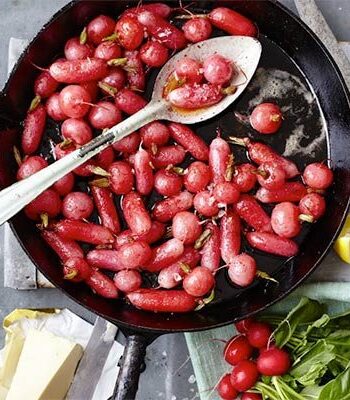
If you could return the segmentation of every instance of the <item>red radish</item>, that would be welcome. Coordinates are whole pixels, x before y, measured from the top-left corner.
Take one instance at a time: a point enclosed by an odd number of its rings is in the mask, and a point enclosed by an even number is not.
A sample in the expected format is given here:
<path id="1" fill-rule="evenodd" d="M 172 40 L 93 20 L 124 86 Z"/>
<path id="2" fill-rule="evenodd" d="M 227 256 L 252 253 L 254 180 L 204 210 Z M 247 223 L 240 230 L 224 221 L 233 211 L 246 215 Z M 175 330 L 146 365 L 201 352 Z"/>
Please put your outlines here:
<path id="1" fill-rule="evenodd" d="M 234 71 L 233 66 L 231 61 L 224 57 L 218 54 L 213 54 L 204 60 L 203 67 L 203 73 L 206 80 L 210 83 L 217 85 L 223 85 L 227 84 L 231 81 Z"/>
<path id="2" fill-rule="evenodd" d="M 41 230 L 41 236 L 52 249 L 53 249 L 63 262 L 65 262 L 72 257 L 76 257 L 83 258 L 84 256 L 83 250 L 81 248 L 75 241 L 68 239 L 64 238 L 58 234 L 52 231 L 46 230 Z"/>
<path id="3" fill-rule="evenodd" d="M 194 214 L 188 211 L 183 211 L 176 214 L 173 219 L 172 228 L 172 233 L 174 237 L 180 240 L 185 244 L 191 244 L 195 242 L 202 233 L 202 229 L 199 218 Z"/>
<path id="4" fill-rule="evenodd" d="M 238 186 L 239 190 L 244 193 L 248 192 L 253 189 L 257 181 L 257 175 L 255 172 L 255 168 L 252 164 L 248 163 L 246 163 L 239 165 L 235 166 L 234 174 L 232 179 L 234 183 Z"/>
<path id="5" fill-rule="evenodd" d="M 242 194 L 239 199 L 235 206 L 236 211 L 240 217 L 242 219 L 251 227 L 257 231 L 264 232 L 272 232 L 271 224 L 271 220 L 269 216 L 253 196 L 246 194 Z"/>
<path id="6" fill-rule="evenodd" d="M 122 68 L 118 67 L 112 67 L 114 68 L 110 68 L 109 73 L 99 82 L 99 86 L 104 93 L 108 95 L 115 94 L 117 91 L 122 89 L 126 84 L 126 73 Z"/>
<path id="7" fill-rule="evenodd" d="M 179 240 L 174 238 L 163 243 L 157 247 L 153 249 L 153 255 L 151 261 L 143 268 L 146 270 L 152 272 L 158 272 L 162 269 L 175 262 L 181 257 L 184 251 L 184 247 L 183 243 Z"/>
<path id="8" fill-rule="evenodd" d="M 284 169 L 279 165 L 275 163 L 271 162 L 265 162 L 259 166 L 257 177 L 259 184 L 266 189 L 270 189 L 275 190 L 281 188 L 285 183 L 286 179 L 286 175 Z"/>
<path id="9" fill-rule="evenodd" d="M 156 40 L 163 44 L 170 49 L 174 50 L 178 50 L 183 48 L 187 45 L 187 41 L 182 31 L 181 31 L 165 19 L 160 16 L 149 11 L 146 10 L 141 12 L 138 16 L 138 20 Z"/>
<path id="10" fill-rule="evenodd" d="M 138 48 L 141 44 L 143 40 L 144 36 L 144 32 L 143 27 L 136 19 L 128 16 L 122 16 L 117 22 L 115 28 L 115 32 L 117 35 L 119 43 L 127 50 L 134 50 Z"/>
<path id="11" fill-rule="evenodd" d="M 193 43 L 196 43 L 201 41 L 206 40 L 211 37 L 212 31 L 212 27 L 209 21 L 204 18 L 194 17 L 185 23 L 182 27 L 182 29 L 187 40 Z"/>
<path id="12" fill-rule="evenodd" d="M 247 336 L 248 340 L 252 347 L 259 348 L 259 349 L 267 346 L 269 342 L 272 332 L 272 330 L 269 324 L 261 322 L 253 322 L 249 327 L 247 332 Z"/>
<path id="13" fill-rule="evenodd" d="M 48 98 L 45 106 L 47 114 L 49 117 L 56 121 L 62 121 L 66 119 L 67 115 L 63 112 L 61 108 L 59 98 L 60 100 L 60 94 L 58 93 L 54 93 Z"/>
<path id="14" fill-rule="evenodd" d="M 138 51 L 125 51 L 124 57 L 128 60 L 124 68 L 127 72 L 127 79 L 129 87 L 133 90 L 144 91 L 146 83 L 146 78 L 144 68 Z"/>
<path id="15" fill-rule="evenodd" d="M 203 80 L 202 65 L 200 62 L 189 57 L 184 57 L 176 62 L 175 67 L 175 73 L 177 78 L 186 82 L 193 83 L 199 83 Z"/>
<path id="16" fill-rule="evenodd" d="M 182 313 L 192 311 L 197 305 L 196 299 L 182 290 L 170 290 L 140 289 L 137 291 L 127 294 L 127 299 L 136 307 L 146 311 L 174 313 Z"/>
<path id="17" fill-rule="evenodd" d="M 165 64 L 168 59 L 169 55 L 169 51 L 165 46 L 158 42 L 154 41 L 149 41 L 143 45 L 140 50 L 140 57 L 143 62 L 150 67 L 160 67 Z"/>
<path id="18" fill-rule="evenodd" d="M 54 62 L 50 67 L 49 71 L 53 78 L 57 81 L 61 83 L 71 84 L 78 83 L 83 83 L 103 79 L 107 75 L 108 71 L 108 67 L 104 60 L 93 58 L 87 58 L 89 59 L 77 60 L 63 60 Z"/>
<path id="19" fill-rule="evenodd" d="M 215 199 L 218 203 L 228 204 L 232 204 L 237 202 L 240 196 L 240 192 L 236 184 L 232 182 L 223 182 L 216 185 L 215 186 L 213 191 L 213 195 Z"/>
<path id="20" fill-rule="evenodd" d="M 301 224 L 299 218 L 300 212 L 299 207 L 289 202 L 283 202 L 276 205 L 273 210 L 271 216 L 271 224 L 274 232 L 281 237 L 286 238 L 292 238 L 296 236 L 300 233 L 301 229 Z"/>
<path id="21" fill-rule="evenodd" d="M 106 101 L 101 101 L 97 103 L 91 109 L 89 115 L 89 121 L 92 126 L 97 129 L 101 129 L 110 128 L 122 121 L 122 116 L 120 111 L 113 103 Z"/>
<path id="22" fill-rule="evenodd" d="M 246 236 L 249 243 L 253 248 L 269 253 L 277 255 L 284 257 L 290 257 L 294 256 L 298 253 L 299 249 L 298 245 L 290 239 L 284 238 L 278 236 L 273 233 L 265 232 L 249 232 Z"/>
<path id="23" fill-rule="evenodd" d="M 20 165 L 16 176 L 17 180 L 21 180 L 26 178 L 41 170 L 47 166 L 48 166 L 48 164 L 46 160 L 40 156 L 29 156 L 24 159 L 21 165 Z"/>
<path id="24" fill-rule="evenodd" d="M 307 193 L 307 189 L 302 183 L 298 182 L 286 182 L 283 186 L 277 189 L 273 190 L 264 188 L 260 188 L 255 195 L 256 199 L 263 203 L 269 203 L 292 202 L 299 202 Z"/>
<path id="25" fill-rule="evenodd" d="M 69 239 L 88 243 L 97 245 L 113 243 L 114 239 L 112 234 L 110 230 L 102 226 L 90 223 L 74 220 L 63 219 L 54 224 L 54 230 L 63 237 Z"/>
<path id="26" fill-rule="evenodd" d="M 159 148 L 157 152 L 152 158 L 152 162 L 155 168 L 159 169 L 168 167 L 170 165 L 174 165 L 181 164 L 184 160 L 186 155 L 185 151 L 183 147 L 179 145 L 170 145 L 168 146 L 164 146 Z"/>
<path id="27" fill-rule="evenodd" d="M 149 153 L 143 149 L 140 149 L 135 155 L 134 164 L 134 168 L 136 184 L 136 188 L 138 192 L 142 195 L 148 195 L 152 190 L 155 183 L 155 179 L 153 175 L 153 171 L 151 165 L 151 159 Z M 181 189 L 182 182 L 180 176 L 180 187 Z"/>
<path id="28" fill-rule="evenodd" d="M 121 90 L 117 93 L 115 98 L 115 102 L 118 108 L 125 113 L 129 115 L 134 114 L 143 108 L 147 105 L 147 101 L 143 97 L 131 90 L 126 88 Z"/>
<path id="29" fill-rule="evenodd" d="M 113 196 L 111 192 L 108 188 L 100 188 L 96 186 L 91 185 L 90 188 L 92 196 L 100 218 L 102 225 L 109 229 L 115 234 L 118 234 L 120 231 L 120 226 L 119 217 L 113 200 Z"/>
<path id="30" fill-rule="evenodd" d="M 193 197 L 188 191 L 182 191 L 178 195 L 170 197 L 159 202 L 155 206 L 153 210 L 153 216 L 157 221 L 162 222 L 167 222 L 171 220 L 178 212 L 185 211 L 191 208 L 193 204 Z"/>
<path id="31" fill-rule="evenodd" d="M 249 318 L 247 318 L 236 323 L 235 324 L 236 330 L 240 333 L 247 333 L 247 330 L 248 332 L 250 326 L 255 322 L 253 318 L 247 317 Z"/>
<path id="32" fill-rule="evenodd" d="M 201 297 L 209 293 L 213 288 L 215 284 L 215 280 L 212 273 L 208 269 L 204 267 L 200 266 L 195 268 L 184 278 L 183 283 L 183 287 L 186 292 L 191 295 L 195 297 Z"/>
<path id="33" fill-rule="evenodd" d="M 171 7 L 168 5 L 164 3 L 159 3 L 161 2 L 157 3 L 143 4 L 140 8 L 151 12 L 160 16 L 164 18 L 168 18 L 170 15 L 172 11 Z"/>
<path id="34" fill-rule="evenodd" d="M 72 257 L 65 261 L 63 268 L 64 278 L 73 282 L 80 282 L 88 279 L 91 274 L 92 270 L 88 264 L 83 258 L 79 257 Z"/>
<path id="35" fill-rule="evenodd" d="M 87 103 L 91 103 L 91 98 L 88 91 L 82 87 L 78 85 L 68 85 L 60 92 L 60 96 L 59 98 L 61 110 L 69 117 L 74 118 L 80 118 L 84 116 L 88 111 L 90 107 Z"/>
<path id="36" fill-rule="evenodd" d="M 58 82 L 50 75 L 49 71 L 44 71 L 39 74 L 34 83 L 34 92 L 36 96 L 40 96 L 42 98 L 47 98 L 53 94 L 56 90 L 58 86 Z"/>
<path id="37" fill-rule="evenodd" d="M 192 129 L 185 125 L 173 122 L 169 124 L 170 135 L 172 139 L 183 147 L 187 151 L 196 159 L 202 161 L 207 161 L 209 157 L 209 149 L 207 145 L 204 140 L 194 133 Z"/>
<path id="38" fill-rule="evenodd" d="M 95 102 L 97 97 L 98 91 L 98 86 L 96 81 L 87 81 L 89 82 L 84 82 L 79 86 L 81 86 L 86 90 L 87 90 L 90 95 L 92 102 Z"/>
<path id="39" fill-rule="evenodd" d="M 93 136 L 92 131 L 88 123 L 81 119 L 74 118 L 70 118 L 65 120 L 61 126 L 61 132 L 63 137 L 71 140 L 75 143 L 79 145 L 83 145 L 87 143 L 91 140 Z"/>
<path id="40" fill-rule="evenodd" d="M 81 43 L 79 37 L 75 37 L 70 39 L 66 42 L 64 49 L 64 54 L 67 60 L 77 60 L 84 59 L 90 57 L 92 57 L 93 53 L 93 48 L 87 43 Z"/>
<path id="41" fill-rule="evenodd" d="M 263 400 L 263 399 L 261 395 L 262 394 L 250 392 L 246 392 L 242 394 L 241 399 L 242 400 Z"/>
<path id="42" fill-rule="evenodd" d="M 211 178 L 211 174 L 209 166 L 204 163 L 200 161 L 195 161 L 190 164 L 184 177 L 184 185 L 187 190 L 193 193 L 197 193 L 205 189 L 209 183 Z"/>
<path id="43" fill-rule="evenodd" d="M 98 165 L 99 166 L 103 169 L 107 170 L 114 161 L 115 159 L 115 154 L 112 146 L 109 146 L 103 150 L 94 157 L 94 159 Z"/>
<path id="44" fill-rule="evenodd" d="M 252 21 L 235 11 L 229 8 L 223 7 L 217 7 L 212 10 L 208 16 L 209 20 L 215 27 L 224 31 L 232 35 L 253 36 L 257 36 L 257 29 L 255 25 Z"/>
<path id="45" fill-rule="evenodd" d="M 233 257 L 238 255 L 240 253 L 241 241 L 241 228 L 240 219 L 237 213 L 230 209 L 222 218 L 220 222 L 220 243 L 221 257 L 227 265 L 232 261 Z"/>
<path id="46" fill-rule="evenodd" d="M 26 116 L 24 123 L 24 127 L 21 142 L 22 149 L 25 155 L 32 154 L 37 151 L 39 147 L 44 133 L 46 122 L 46 108 L 40 104 L 33 109 L 29 111 Z"/>
<path id="47" fill-rule="evenodd" d="M 142 266 L 146 264 L 152 258 L 152 253 L 151 249 L 147 243 L 142 241 L 136 241 L 138 242 L 133 242 L 125 244 L 118 249 L 118 255 L 120 259 L 121 264 L 125 265 L 128 268 L 134 268 Z"/>
<path id="48" fill-rule="evenodd" d="M 40 220 L 41 215 L 46 213 L 49 218 L 53 218 L 57 216 L 61 211 L 62 203 L 59 196 L 57 192 L 51 189 L 48 189 L 43 192 L 35 199 L 24 208 L 24 211 L 28 218 L 35 220 Z"/>
<path id="49" fill-rule="evenodd" d="M 314 220 L 318 220 L 321 216 L 322 217 L 325 212 L 326 208 L 326 203 L 323 197 L 316 193 L 311 193 L 306 195 L 300 200 L 299 205 L 300 212 L 303 214 L 311 216 Z"/>
<path id="50" fill-rule="evenodd" d="M 56 182 L 53 186 L 53 188 L 60 196 L 64 196 L 71 192 L 73 189 L 75 181 L 74 175 L 73 173 L 69 173 L 63 177 Z"/>
<path id="51" fill-rule="evenodd" d="M 112 59 L 116 59 L 121 57 L 122 53 L 120 46 L 117 43 L 109 41 L 105 41 L 98 45 L 94 52 L 94 57 L 108 61 Z"/>
<path id="52" fill-rule="evenodd" d="M 125 293 L 128 293 L 133 292 L 137 290 L 141 287 L 142 282 L 142 278 L 140 273 L 138 271 L 134 270 L 125 270 L 118 272 L 114 277 L 114 282 L 117 288 L 121 291 Z"/>
<path id="53" fill-rule="evenodd" d="M 142 240 L 146 242 L 147 243 L 151 244 L 158 241 L 159 240 L 164 237 L 166 229 L 165 225 L 161 223 L 156 221 L 152 221 L 150 230 L 147 232 L 143 234 L 139 235 L 135 235 L 135 240 Z"/>
<path id="54" fill-rule="evenodd" d="M 245 335 L 237 335 L 232 338 L 227 342 L 223 352 L 225 361 L 232 365 L 236 365 L 238 363 L 243 360 L 248 360 L 251 356 L 253 352 L 253 347 L 249 343 Z"/>
<path id="55" fill-rule="evenodd" d="M 257 367 L 260 373 L 266 376 L 279 376 L 283 375 L 287 373 L 291 365 L 291 360 L 289 355 L 287 351 L 274 347 L 261 352 L 257 360 Z"/>
<path id="56" fill-rule="evenodd" d="M 114 20 L 108 16 L 103 15 L 99 15 L 92 20 L 87 26 L 87 34 L 88 40 L 93 42 L 96 46 L 97 45 L 102 42 L 103 39 L 109 36 L 114 32 L 115 24 Z"/>
<path id="57" fill-rule="evenodd" d="M 217 226 L 210 222 L 205 226 L 205 230 L 210 230 L 210 237 L 205 242 L 200 252 L 202 256 L 201 261 L 201 265 L 206 268 L 210 270 L 214 274 L 219 267 L 221 258 L 220 255 L 220 231 Z"/>
<path id="58" fill-rule="evenodd" d="M 135 234 L 140 235 L 145 234 L 150 231 L 152 224 L 151 219 L 148 212 L 145 207 L 140 195 L 134 192 L 132 192 L 126 195 L 125 195 L 122 201 L 122 207 L 125 220 L 131 230 Z"/>
<path id="59" fill-rule="evenodd" d="M 81 192 L 72 192 L 67 194 L 64 199 L 62 205 L 62 212 L 64 216 L 69 219 L 77 220 L 82 219 L 88 219 L 93 211 L 93 204 L 92 200 L 88 194 Z"/>
<path id="60" fill-rule="evenodd" d="M 186 275 L 184 268 L 188 268 L 192 269 L 197 266 L 200 259 L 200 253 L 192 247 L 185 247 L 184 251 L 181 257 L 174 263 L 169 265 L 160 271 L 158 277 L 158 282 L 161 288 L 170 289 L 176 287 L 179 283 Z"/>
<path id="61" fill-rule="evenodd" d="M 122 15 L 127 15 L 135 17 L 140 13 L 145 10 L 149 11 L 162 17 L 166 19 L 169 17 L 172 11 L 171 7 L 164 3 L 151 3 L 147 4 L 139 5 L 136 7 L 126 9 Z"/>
<path id="62" fill-rule="evenodd" d="M 168 127 L 164 124 L 158 121 L 154 121 L 146 125 L 140 129 L 140 133 L 142 141 L 143 146 L 151 149 L 155 146 L 162 146 L 166 144 L 169 140 L 170 134 Z"/>
<path id="63" fill-rule="evenodd" d="M 124 161 L 116 161 L 110 165 L 108 171 L 110 175 L 109 179 L 110 185 L 111 190 L 116 194 L 120 195 L 121 194 L 125 194 L 129 193 L 132 189 L 134 184 L 134 178 L 130 164 Z"/>
<path id="64" fill-rule="evenodd" d="M 92 274 L 90 276 L 86 281 L 86 282 L 91 288 L 94 292 L 103 297 L 110 299 L 116 299 L 118 296 L 118 291 L 112 280 L 102 273 L 98 271 L 92 270 Z"/>
<path id="65" fill-rule="evenodd" d="M 242 253 L 238 255 L 233 257 L 230 261 L 228 271 L 228 275 L 231 281 L 235 284 L 239 286 L 244 287 L 249 286 L 253 282 L 256 275 L 257 269 L 256 263 L 253 257 L 245 253 Z"/>
<path id="66" fill-rule="evenodd" d="M 139 235 L 133 234 L 131 230 L 125 230 L 119 234 L 116 238 L 113 246 L 117 249 L 123 245 L 131 242 L 140 240 L 145 242 L 149 244 L 156 242 L 162 238 L 163 238 L 165 233 L 166 229 L 165 225 L 157 221 L 152 221 L 151 228 L 147 233 Z"/>
<path id="67" fill-rule="evenodd" d="M 167 97 L 168 101 L 175 107 L 184 109 L 189 110 L 195 110 L 206 107 L 216 104 L 222 100 L 224 96 L 220 87 L 216 85 L 208 84 L 207 83 L 201 84 L 196 83 L 194 84 L 186 84 L 183 86 L 175 89 L 170 92 Z"/>
<path id="68" fill-rule="evenodd" d="M 209 165 L 211 169 L 212 177 L 212 181 L 216 184 L 224 182 L 231 179 L 227 179 L 228 168 L 230 163 L 230 159 L 232 155 L 229 144 L 226 141 L 219 137 L 216 137 L 211 143 L 209 149 Z"/>
<path id="69" fill-rule="evenodd" d="M 246 391 L 252 388 L 255 384 L 259 377 L 259 373 L 255 362 L 247 360 L 242 360 L 234 367 L 231 376 L 230 380 L 232 385 L 237 391 L 241 392 Z"/>
<path id="70" fill-rule="evenodd" d="M 281 110 L 277 104 L 271 103 L 262 103 L 255 107 L 253 111 L 250 116 L 250 123 L 253 128 L 260 133 L 265 134 L 273 134 L 277 132 L 281 126 L 283 117 Z"/>
<path id="71" fill-rule="evenodd" d="M 132 133 L 113 144 L 113 147 L 116 151 L 129 154 L 133 154 L 138 150 L 141 140 L 140 136 L 138 132 L 134 132 Z"/>
<path id="72" fill-rule="evenodd" d="M 230 137 L 231 141 L 236 144 L 243 146 L 247 148 L 250 159 L 254 162 L 259 165 L 263 164 L 265 162 L 273 162 L 281 166 L 284 170 L 286 174 L 287 178 L 292 178 L 300 174 L 299 173 L 297 166 L 291 161 L 287 159 L 279 154 L 269 146 L 265 144 L 251 141 L 249 138 L 243 138 Z"/>
<path id="73" fill-rule="evenodd" d="M 221 399 L 226 400 L 234 400 L 238 397 L 238 392 L 234 388 L 231 383 L 231 375 L 229 374 L 225 374 L 220 380 L 216 388 L 219 395 Z"/>
<path id="74" fill-rule="evenodd" d="M 323 190 L 328 188 L 333 182 L 333 174 L 332 170 L 322 163 L 314 163 L 307 165 L 303 173 L 303 179 L 306 185 L 307 185 L 313 189 L 319 190 Z"/>
<path id="75" fill-rule="evenodd" d="M 126 266 L 121 263 L 118 251 L 114 250 L 104 249 L 96 249 L 88 252 L 86 258 L 88 263 L 93 267 L 99 269 L 104 269 L 112 271 L 118 271 L 123 270 L 130 267 Z"/>
<path id="76" fill-rule="evenodd" d="M 172 196 L 180 193 L 182 187 L 183 181 L 182 177 L 171 170 L 163 169 L 157 171 L 154 177 L 154 187 L 156 191 L 160 194 L 164 196 Z"/>
<path id="77" fill-rule="evenodd" d="M 208 191 L 201 191 L 195 195 L 194 200 L 193 198 L 193 203 L 195 210 L 205 217 L 212 217 L 217 215 L 219 211 L 218 203 L 216 201 L 212 194 Z"/>

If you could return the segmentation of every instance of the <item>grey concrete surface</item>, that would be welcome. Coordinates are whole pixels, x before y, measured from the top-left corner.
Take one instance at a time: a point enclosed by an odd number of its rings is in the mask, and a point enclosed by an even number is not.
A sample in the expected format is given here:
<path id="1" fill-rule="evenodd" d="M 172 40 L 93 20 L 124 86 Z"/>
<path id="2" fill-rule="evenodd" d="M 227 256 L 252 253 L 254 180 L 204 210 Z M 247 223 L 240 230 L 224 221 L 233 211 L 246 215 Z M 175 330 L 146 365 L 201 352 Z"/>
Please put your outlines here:
<path id="1" fill-rule="evenodd" d="M 160 337 L 148 348 L 146 360 L 147 367 L 141 378 L 137 400 L 154 400 L 158 399 L 175 400 L 193 400 L 197 398 L 193 372 L 189 362 L 178 371 L 179 367 L 188 355 L 183 335 L 178 334 Z M 11 36 L 21 38 L 31 38 L 49 18 L 52 14 L 66 4 L 67 0 L 0 0 L 0 88 L 4 85 L 7 73 L 7 57 L 8 41 Z M 57 290 L 53 289 L 42 289 L 34 291 L 17 291 L 3 287 L 3 277 L 0 273 L 0 322 L 7 313 L 15 308 L 26 307 L 67 307 L 88 320 L 93 321 L 94 316 L 70 300 Z M 338 39 L 342 41 L 350 40 L 350 0 L 318 0 L 317 3 Z M 292 0 L 284 0 L 281 2 L 295 12 L 297 11 Z M 0 271 L 2 271 L 3 250 L 0 246 Z M 0 329 L 0 347 L 3 342 L 3 333 Z M 0 243 L 2 243 L 2 230 L 0 230 Z"/>

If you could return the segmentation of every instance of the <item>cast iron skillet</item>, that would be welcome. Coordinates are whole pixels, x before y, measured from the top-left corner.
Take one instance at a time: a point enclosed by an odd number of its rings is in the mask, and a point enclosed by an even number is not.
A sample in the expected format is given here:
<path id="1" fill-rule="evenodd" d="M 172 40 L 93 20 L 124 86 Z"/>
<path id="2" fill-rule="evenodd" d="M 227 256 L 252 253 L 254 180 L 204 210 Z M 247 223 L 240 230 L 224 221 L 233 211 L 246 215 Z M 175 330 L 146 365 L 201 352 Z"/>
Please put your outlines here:
<path id="1" fill-rule="evenodd" d="M 140 311 L 119 300 L 111 301 L 96 296 L 84 285 L 79 286 L 63 280 L 59 260 L 40 238 L 34 224 L 21 213 L 12 219 L 11 226 L 25 251 L 44 275 L 67 295 L 91 311 L 102 316 L 119 326 L 128 338 L 114 399 L 131 399 L 135 397 L 140 369 L 147 345 L 157 336 L 164 333 L 197 331 L 222 326 L 257 313 L 284 297 L 301 283 L 319 264 L 329 249 L 339 230 L 347 211 L 350 192 L 350 143 L 349 136 L 350 116 L 348 92 L 337 68 L 324 47 L 306 26 L 283 6 L 272 0 L 251 0 L 247 1 L 199 1 L 196 5 L 202 12 L 209 10 L 215 5 L 232 7 L 254 20 L 259 26 L 263 48 L 263 55 L 260 67 L 281 69 L 297 76 L 292 81 L 297 86 L 310 84 L 318 100 L 305 101 L 299 90 L 289 90 L 287 94 L 278 100 L 286 108 L 291 106 L 294 113 L 285 121 L 281 132 L 273 138 L 262 138 L 282 151 L 296 124 L 304 123 L 304 137 L 301 144 L 306 147 L 319 135 L 322 128 L 322 110 L 328 129 L 326 139 L 321 139 L 314 152 L 306 155 L 295 154 L 293 158 L 301 168 L 313 159 L 329 160 L 335 175 L 335 182 L 328 196 L 327 214 L 315 225 L 303 231 L 300 254 L 290 261 L 255 253 L 260 267 L 269 272 L 279 281 L 279 285 L 261 282 L 241 291 L 228 284 L 223 271 L 219 275 L 215 302 L 198 312 L 181 315 L 152 314 Z M 56 14 L 42 29 L 23 53 L 0 96 L 0 184 L 2 189 L 14 182 L 16 168 L 12 153 L 13 145 L 18 144 L 21 132 L 20 125 L 32 96 L 32 82 L 38 72 L 32 64 L 47 66 L 52 58 L 59 56 L 66 40 L 80 32 L 83 26 L 96 15 L 104 13 L 116 16 L 125 9 L 126 2 L 118 1 L 72 1 Z M 255 92 L 251 90 L 245 93 L 233 107 L 217 118 L 196 127 L 197 132 L 209 141 L 214 137 L 216 127 L 221 127 L 224 136 L 230 134 L 256 137 L 255 133 L 234 118 L 233 110 L 246 111 Z M 49 124 L 48 135 L 57 140 L 57 125 Z M 244 160 L 244 152 L 236 150 L 238 160 Z M 48 156 L 45 142 L 41 151 Z M 127 5 L 136 5 L 138 1 L 130 1 Z M 148 80 L 154 79 L 155 71 Z"/>

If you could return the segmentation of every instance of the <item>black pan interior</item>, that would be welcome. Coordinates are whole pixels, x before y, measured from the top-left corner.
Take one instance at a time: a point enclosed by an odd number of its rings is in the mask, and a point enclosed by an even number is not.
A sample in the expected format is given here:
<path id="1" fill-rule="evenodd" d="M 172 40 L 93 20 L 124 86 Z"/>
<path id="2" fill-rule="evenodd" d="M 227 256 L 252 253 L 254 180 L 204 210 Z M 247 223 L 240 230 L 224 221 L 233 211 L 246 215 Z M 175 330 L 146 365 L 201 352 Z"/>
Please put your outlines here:
<path id="1" fill-rule="evenodd" d="M 319 223 L 304 228 L 300 239 L 301 251 L 297 257 L 287 260 L 256 252 L 254 254 L 261 269 L 272 274 L 279 284 L 259 282 L 243 290 L 228 284 L 224 270 L 219 272 L 215 300 L 206 308 L 199 312 L 185 315 L 166 315 L 146 313 L 135 309 L 121 301 L 110 301 L 95 296 L 83 285 L 70 284 L 62 279 L 59 261 L 41 240 L 34 225 L 20 213 L 11 222 L 14 231 L 28 254 L 39 268 L 51 281 L 84 306 L 122 326 L 141 330 L 148 329 L 155 331 L 186 331 L 213 328 L 250 315 L 266 307 L 284 296 L 294 288 L 316 267 L 334 239 L 346 211 L 350 190 L 350 162 L 348 158 L 350 144 L 348 135 L 349 119 L 349 107 L 347 93 L 338 71 L 321 45 L 299 21 L 275 1 L 235 1 L 197 2 L 195 11 L 206 11 L 217 5 L 233 7 L 254 20 L 259 25 L 263 54 L 257 72 L 247 91 L 225 113 L 214 119 L 195 126 L 195 131 L 209 142 L 215 137 L 218 127 L 224 137 L 231 135 L 242 137 L 247 136 L 273 145 L 278 151 L 291 157 L 301 169 L 312 160 L 328 160 L 335 172 L 335 183 L 328 197 L 328 208 L 325 216 Z M 37 73 L 31 62 L 45 67 L 53 57 L 59 57 L 65 41 L 70 37 L 77 34 L 93 16 L 103 13 L 116 17 L 125 7 L 126 3 L 121 1 L 82 1 L 71 3 L 53 17 L 52 21 L 40 32 L 22 57 L 5 88 L 4 94 L 0 99 L 1 152 L 0 157 L 0 183 L 3 188 L 14 181 L 15 168 L 11 147 L 18 142 L 20 132 L 18 126 L 33 95 L 30 84 Z M 286 117 L 281 130 L 276 136 L 262 137 L 252 131 L 244 119 L 254 105 L 261 100 L 275 100 L 283 109 Z M 57 124 L 49 123 L 48 136 L 55 141 L 59 140 Z M 245 150 L 232 146 L 238 162 L 247 160 Z M 148 96 L 157 72 L 153 71 L 149 77 Z M 46 141 L 41 149 L 47 155 L 48 148 Z M 244 249 L 251 251 L 244 242 Z M 84 180 L 78 186 L 84 186 Z"/>

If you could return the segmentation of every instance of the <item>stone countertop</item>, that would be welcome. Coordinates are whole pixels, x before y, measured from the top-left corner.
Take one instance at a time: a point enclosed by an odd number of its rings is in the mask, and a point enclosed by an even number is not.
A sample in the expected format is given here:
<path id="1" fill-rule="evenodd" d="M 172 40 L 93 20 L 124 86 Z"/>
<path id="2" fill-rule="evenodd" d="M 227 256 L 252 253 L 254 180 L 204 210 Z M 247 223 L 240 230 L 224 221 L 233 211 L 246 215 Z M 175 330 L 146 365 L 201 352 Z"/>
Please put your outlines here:
<path id="1" fill-rule="evenodd" d="M 137 400 L 194 400 L 197 396 L 197 390 L 190 361 L 178 371 L 181 365 L 187 358 L 188 354 L 184 336 L 179 334 L 161 336 L 147 349 L 146 363 L 147 367 L 140 380 L 140 389 L 137 396 Z M 69 1 L 63 0 L 0 0 L 0 55 L 0 88 L 5 84 L 7 72 L 7 60 L 8 44 L 10 37 L 25 38 L 31 38 L 50 17 L 54 13 Z M 14 308 L 66 307 L 93 323 L 95 316 L 63 295 L 58 289 L 42 289 L 30 291 L 18 291 L 3 287 L 3 275 L 0 273 L 0 320 Z M 350 41 L 350 0 L 318 0 L 316 2 L 339 41 Z M 296 13 L 296 9 L 293 0 L 282 0 L 281 2 Z M 3 256 L 2 239 L 3 231 L 0 227 L 0 264 L 2 264 Z M 3 342 L 3 331 L 0 331 L 0 348 Z"/>

